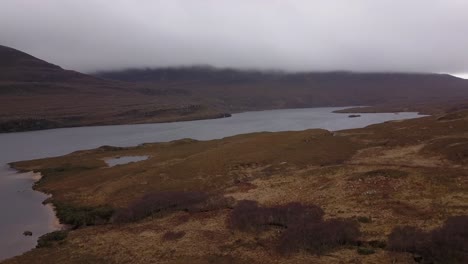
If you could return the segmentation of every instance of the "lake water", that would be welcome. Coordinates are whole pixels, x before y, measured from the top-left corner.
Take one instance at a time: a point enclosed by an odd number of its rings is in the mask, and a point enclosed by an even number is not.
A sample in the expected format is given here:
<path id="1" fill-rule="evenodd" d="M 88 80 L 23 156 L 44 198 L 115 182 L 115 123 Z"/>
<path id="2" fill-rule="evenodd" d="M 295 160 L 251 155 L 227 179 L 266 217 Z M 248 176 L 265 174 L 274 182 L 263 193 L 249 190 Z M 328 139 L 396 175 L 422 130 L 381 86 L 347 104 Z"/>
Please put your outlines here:
<path id="1" fill-rule="evenodd" d="M 0 260 L 20 254 L 34 247 L 38 236 L 53 231 L 57 227 L 52 208 L 40 204 L 49 196 L 30 189 L 35 180 L 32 173 L 17 173 L 8 167 L 7 163 L 15 161 L 63 155 L 73 151 L 94 148 L 104 145 L 123 146 L 132 146 L 147 142 L 167 141 L 184 138 L 192 138 L 200 140 L 205 140 L 221 138 L 238 134 L 263 131 L 286 131 L 303 130 L 311 128 L 322 128 L 330 130 L 337 130 L 362 127 L 391 120 L 409 119 L 418 117 L 417 113 L 392 113 L 362 114 L 356 118 L 348 118 L 348 114 L 339 114 L 331 112 L 342 108 L 312 108 L 308 109 L 292 109 L 250 112 L 235 114 L 231 118 L 169 123 L 69 128 L 16 133 L 0 134 L 0 210 L 2 214 L 0 218 Z M 33 231 L 33 236 L 22 236 L 25 230 Z"/>
<path id="2" fill-rule="evenodd" d="M 123 156 L 121 157 L 117 157 L 105 159 L 106 164 L 110 167 L 113 167 L 118 165 L 122 165 L 134 162 L 142 161 L 147 159 L 150 157 L 148 156 Z"/>

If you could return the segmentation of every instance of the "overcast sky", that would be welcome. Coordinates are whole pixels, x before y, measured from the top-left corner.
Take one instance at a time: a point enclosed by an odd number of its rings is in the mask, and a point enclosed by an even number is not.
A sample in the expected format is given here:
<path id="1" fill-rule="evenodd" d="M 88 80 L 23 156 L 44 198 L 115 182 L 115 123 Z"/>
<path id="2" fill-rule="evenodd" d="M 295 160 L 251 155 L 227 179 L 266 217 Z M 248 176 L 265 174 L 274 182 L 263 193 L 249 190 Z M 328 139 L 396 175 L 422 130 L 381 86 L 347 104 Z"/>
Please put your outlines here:
<path id="1" fill-rule="evenodd" d="M 66 68 L 87 72 L 134 67 L 151 67 L 205 64 L 222 67 L 279 69 L 295 71 L 313 70 L 396 71 L 468 73 L 468 0 L 462 0 L 272 0 L 56 0 L 0 0 L 0 44 L 16 48 Z"/>

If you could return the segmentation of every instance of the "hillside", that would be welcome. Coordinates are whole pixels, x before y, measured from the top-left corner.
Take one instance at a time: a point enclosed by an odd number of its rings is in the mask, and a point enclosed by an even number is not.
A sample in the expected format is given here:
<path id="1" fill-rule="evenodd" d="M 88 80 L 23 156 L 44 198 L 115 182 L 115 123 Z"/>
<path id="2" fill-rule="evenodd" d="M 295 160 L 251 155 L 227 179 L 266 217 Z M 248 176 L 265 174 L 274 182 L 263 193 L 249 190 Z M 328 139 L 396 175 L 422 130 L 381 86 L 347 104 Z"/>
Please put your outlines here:
<path id="1" fill-rule="evenodd" d="M 75 229 L 43 237 L 38 248 L 5 262 L 12 263 L 205 263 L 466 263 L 468 213 L 467 142 L 468 111 L 409 120 L 388 122 L 363 128 L 333 132 L 318 129 L 294 132 L 255 133 L 208 141 L 199 141 L 187 139 L 164 143 L 143 144 L 136 147 L 122 148 L 106 146 L 92 150 L 80 151 L 60 157 L 12 163 L 15 169 L 40 172 L 44 177 L 35 185 L 35 189 L 54 195 L 48 200 L 56 205 L 58 215 L 62 222 L 72 225 Z M 104 159 L 147 154 L 148 160 L 110 167 L 105 164 Z"/>
<path id="2" fill-rule="evenodd" d="M 460 105 L 464 108 L 468 99 L 468 81 L 443 74 L 375 73 L 331 72 L 290 73 L 269 71 L 248 71 L 232 69 L 218 69 L 210 67 L 192 67 L 134 70 L 98 73 L 93 76 L 64 69 L 12 48 L 0 46 L 0 132 L 10 132 L 77 126 L 147 123 L 203 119 L 224 117 L 236 112 L 272 109 L 335 106 L 373 106 L 366 109 L 355 109 L 351 111 L 422 111 L 426 113 L 444 112 L 455 105 Z"/>
<path id="3" fill-rule="evenodd" d="M 72 71 L 65 70 L 56 65 L 51 64 L 45 61 L 41 60 L 23 52 L 7 47 L 0 45 L 0 82 L 18 82 L 22 83 L 33 82 L 43 82 L 47 83 L 54 82 L 63 82 L 86 83 L 99 82 L 98 78 Z M 5 92 L 3 87 L 1 92 Z"/>
<path id="4" fill-rule="evenodd" d="M 0 132 L 10 132 L 74 126 L 119 124 L 189 120 L 220 117 L 225 115 L 213 107 L 179 89 L 150 88 L 146 86 L 99 78 L 73 71 L 66 70 L 22 52 L 5 46 L 0 46 Z"/>
<path id="5" fill-rule="evenodd" d="M 151 84 L 158 87 L 180 88 L 204 97 L 217 99 L 231 111 L 255 110 L 260 109 L 313 107 L 326 106 L 375 105 L 391 107 L 397 106 L 401 108 L 408 107 L 415 109 L 423 109 L 425 105 L 430 104 L 434 105 L 454 101 L 460 102 L 468 98 L 468 81 L 445 74 L 378 73 L 334 72 L 315 72 L 293 73 L 266 71 L 246 71 L 231 69 L 221 69 L 200 66 L 194 67 L 150 69 L 132 69 L 123 71 L 98 73 L 96 76 L 131 82 Z"/>

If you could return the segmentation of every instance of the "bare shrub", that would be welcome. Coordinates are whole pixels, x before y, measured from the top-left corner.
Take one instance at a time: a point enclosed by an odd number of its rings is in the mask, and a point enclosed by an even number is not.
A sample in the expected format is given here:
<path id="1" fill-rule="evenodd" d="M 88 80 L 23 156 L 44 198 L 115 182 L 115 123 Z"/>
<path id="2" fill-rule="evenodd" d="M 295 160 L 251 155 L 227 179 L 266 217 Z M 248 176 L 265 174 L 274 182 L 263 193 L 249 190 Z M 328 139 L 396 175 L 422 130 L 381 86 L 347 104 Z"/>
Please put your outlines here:
<path id="1" fill-rule="evenodd" d="M 372 218 L 371 217 L 363 216 L 358 216 L 357 219 L 358 222 L 363 223 L 370 223 L 372 222 Z"/>
<path id="2" fill-rule="evenodd" d="M 60 242 L 66 239 L 68 232 L 66 231 L 53 231 L 53 232 L 45 234 L 39 237 L 37 243 L 36 248 L 40 248 L 49 247 L 53 246 L 55 243 Z"/>
<path id="3" fill-rule="evenodd" d="M 86 226 L 104 224 L 108 222 L 114 212 L 114 209 L 108 206 L 94 207 L 84 207 L 74 206 L 69 204 L 59 203 L 54 203 L 56 211 L 57 217 L 59 218 L 61 223 L 69 225 L 73 228 L 78 228 L 82 226 Z"/>
<path id="4" fill-rule="evenodd" d="M 260 232 L 272 227 L 278 227 L 284 230 L 279 237 L 277 242 L 278 246 L 277 249 L 280 253 L 288 254 L 304 250 L 308 251 L 312 253 L 319 254 L 333 248 L 341 245 L 355 243 L 360 234 L 359 225 L 356 221 L 343 219 L 331 219 L 323 222 L 324 211 L 319 207 L 314 205 L 303 205 L 299 203 L 290 203 L 283 205 L 272 207 L 260 207 L 256 201 L 243 200 L 239 202 L 237 206 L 232 211 L 228 219 L 228 224 L 230 228 L 246 232 Z"/>
<path id="5" fill-rule="evenodd" d="M 204 202 L 208 198 L 207 194 L 199 192 L 159 192 L 155 193 L 151 193 L 144 196 L 131 204 L 126 208 L 118 210 L 113 217 L 113 221 L 118 223 L 123 222 L 129 222 L 139 220 L 159 212 L 180 210 L 185 211 L 190 211 L 195 209 L 195 205 Z"/>
<path id="6" fill-rule="evenodd" d="M 303 221 L 292 226 L 283 232 L 279 239 L 278 247 L 278 251 L 283 254 L 289 254 L 304 250 L 314 254 L 321 254 L 334 248 L 343 245 L 355 243 L 360 235 L 359 224 L 353 220 L 343 219 L 329 219 L 331 220 L 317 222 Z"/>
<path id="7" fill-rule="evenodd" d="M 399 227 L 394 228 L 388 238 L 388 246 L 390 250 L 397 251 L 415 252 L 419 249 L 423 247 L 427 242 L 428 236 L 421 230 L 415 227 L 405 226 Z"/>
<path id="8" fill-rule="evenodd" d="M 448 263 L 468 263 L 468 216 L 457 216 L 447 219 L 441 227 L 428 232 L 424 232 L 418 228 L 410 227 L 396 227 L 390 234 L 388 239 L 389 249 L 395 251 L 415 253 L 421 256 L 425 262 Z"/>
<path id="9" fill-rule="evenodd" d="M 257 202 L 249 200 L 241 200 L 237 205 L 232 211 L 229 217 L 228 222 L 230 228 L 235 229 L 242 231 L 258 231 L 262 228 L 264 228 L 265 218 L 263 211 L 263 208 L 259 207 Z"/>
<path id="10" fill-rule="evenodd" d="M 230 197 L 225 197 L 221 195 L 211 195 L 201 192 L 165 191 L 163 192 L 156 192 L 147 194 L 132 203 L 126 208 L 116 210 L 112 218 L 113 223 L 122 223 L 135 221 L 157 214 L 162 214 L 166 212 L 180 211 L 193 212 L 202 212 L 213 211 L 232 207 L 234 203 L 234 199 Z"/>
<path id="11" fill-rule="evenodd" d="M 322 209 L 316 206 L 306 206 L 299 203 L 289 203 L 284 205 L 273 207 L 259 207 L 257 202 L 248 200 L 242 200 L 238 204 L 231 213 L 229 219 L 229 225 L 232 229 L 236 229 L 242 231 L 261 231 L 271 226 L 276 226 L 285 228 L 294 223 L 301 221 L 321 221 L 323 214 L 324 214 Z"/>
<path id="12" fill-rule="evenodd" d="M 375 250 L 371 248 L 360 247 L 357 249 L 357 253 L 360 255 L 370 255 L 375 253 Z"/>

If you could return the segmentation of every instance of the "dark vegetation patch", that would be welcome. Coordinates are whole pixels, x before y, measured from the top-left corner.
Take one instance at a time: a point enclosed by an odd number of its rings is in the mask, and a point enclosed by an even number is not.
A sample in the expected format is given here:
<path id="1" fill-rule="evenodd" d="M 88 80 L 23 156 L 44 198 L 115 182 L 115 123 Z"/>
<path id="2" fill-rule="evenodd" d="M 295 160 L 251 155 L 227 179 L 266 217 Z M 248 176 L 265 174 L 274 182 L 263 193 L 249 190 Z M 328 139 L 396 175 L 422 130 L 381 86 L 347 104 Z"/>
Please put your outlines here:
<path id="1" fill-rule="evenodd" d="M 130 204 L 127 208 L 121 209 L 114 214 L 113 221 L 117 223 L 124 222 L 129 222 L 136 221 L 160 212 L 169 211 L 188 211 L 198 204 L 204 201 L 208 198 L 207 194 L 200 192 L 172 192 L 169 191 L 165 192 L 160 192 L 147 194 L 139 199 Z"/>
<path id="2" fill-rule="evenodd" d="M 117 151 L 124 150 L 127 148 L 121 147 L 112 146 L 106 145 L 104 145 L 102 146 L 98 148 L 97 147 L 97 151 L 105 152 L 110 151 Z"/>
<path id="3" fill-rule="evenodd" d="M 378 240 L 371 240 L 365 243 L 370 247 L 374 248 L 378 248 L 383 249 L 387 247 L 387 245 L 386 241 Z"/>
<path id="4" fill-rule="evenodd" d="M 88 226 L 108 223 L 114 211 L 113 208 L 107 206 L 95 207 L 77 207 L 62 203 L 54 203 L 56 214 L 62 224 L 71 225 L 74 229 L 83 226 Z"/>
<path id="5" fill-rule="evenodd" d="M 170 241 L 177 240 L 185 236 L 186 233 L 183 231 L 175 232 L 171 231 L 167 231 L 162 237 L 163 241 Z"/>
<path id="6" fill-rule="evenodd" d="M 392 231 L 388 238 L 389 249 L 394 251 L 403 252 L 407 252 L 415 254 L 425 262 L 430 263 L 468 263 L 468 216 L 457 216 L 448 218 L 442 226 L 429 232 L 425 232 L 418 228 L 409 226 L 397 227 Z"/>
<path id="7" fill-rule="evenodd" d="M 370 223 L 372 222 L 372 218 L 371 217 L 363 216 L 358 216 L 357 218 L 358 222 L 363 223 Z"/>
<path id="8" fill-rule="evenodd" d="M 360 235 L 359 225 L 355 221 L 347 219 L 330 219 L 325 221 L 313 222 L 306 221 L 300 222 L 294 224 L 283 232 L 279 239 L 279 244 L 278 249 L 280 253 L 285 254 L 295 253 L 303 250 L 315 254 L 322 254 L 344 245 L 354 245 Z"/>
<path id="9" fill-rule="evenodd" d="M 303 205 L 299 203 L 293 203 L 272 207 L 261 207 L 254 201 L 245 200 L 239 202 L 237 206 L 233 209 L 228 219 L 228 225 L 231 229 L 248 232 L 258 233 L 273 228 L 281 230 L 276 242 L 277 245 L 276 250 L 282 254 L 289 254 L 298 252 L 304 250 L 314 254 L 321 254 L 342 245 L 351 244 L 355 244 L 360 234 L 359 228 L 359 224 L 355 221 L 347 219 L 335 219 L 323 220 L 324 211 L 319 207 L 314 205 Z"/>
<path id="10" fill-rule="evenodd" d="M 196 212 L 210 211 L 228 207 L 230 206 L 230 199 L 225 198 L 222 196 L 215 196 L 200 192 L 164 191 L 147 194 L 132 203 L 126 208 L 120 209 L 116 211 L 112 218 L 113 222 L 117 223 L 121 223 L 137 221 L 149 216 L 160 215 L 165 213 L 177 211 Z"/>
<path id="11" fill-rule="evenodd" d="M 235 208 L 232 211 L 229 218 L 229 223 L 230 228 L 240 230 L 240 231 L 251 232 L 263 231 L 272 226 L 286 228 L 293 223 L 300 221 L 303 219 L 315 222 L 321 220 L 324 214 L 323 210 L 319 207 L 315 206 L 306 206 L 299 203 L 291 203 L 274 207 L 260 207 L 256 201 L 247 200 L 239 201 Z"/>
<path id="12" fill-rule="evenodd" d="M 79 166 L 74 166 L 70 164 L 64 164 L 59 166 L 41 169 L 33 172 L 40 172 L 44 179 L 50 176 L 54 176 L 65 173 L 77 173 L 81 171 L 91 170 L 97 168 L 94 166 L 85 166 L 87 165 Z"/>
<path id="13" fill-rule="evenodd" d="M 42 177 L 34 183 L 35 187 L 36 187 L 49 181 L 53 181 L 63 176 L 68 176 L 68 175 L 81 173 L 87 171 L 93 170 L 102 166 L 101 162 L 96 160 L 91 161 L 85 160 L 78 160 L 73 163 L 65 163 L 59 164 L 52 166 L 33 170 L 34 173 L 40 173 Z M 17 165 L 14 163 L 9 164 L 16 169 Z M 21 164 L 19 164 L 20 168 L 21 170 Z"/>
<path id="14" fill-rule="evenodd" d="M 363 255 L 370 255 L 375 253 L 375 250 L 371 248 L 363 247 L 358 247 L 357 252 L 358 254 Z"/>
<path id="15" fill-rule="evenodd" d="M 39 118 L 26 118 L 24 119 L 18 119 L 5 121 L 0 123 L 0 133 L 11 132 L 17 132 L 48 129 L 56 128 L 61 126 L 61 124 L 57 122 L 45 119 Z"/>
<path id="16" fill-rule="evenodd" d="M 39 237 L 36 247 L 37 248 L 51 247 L 52 246 L 56 243 L 65 240 L 68 234 L 68 232 L 66 231 L 53 231 L 55 232 L 48 233 Z"/>
<path id="17" fill-rule="evenodd" d="M 127 116 L 135 118 L 144 117 L 155 117 L 173 114 L 182 115 L 186 115 L 193 114 L 202 110 L 205 110 L 203 106 L 198 104 L 194 105 L 193 104 L 189 105 L 184 105 L 173 107 L 165 108 L 143 109 L 134 109 L 122 112 L 117 114 L 116 116 L 119 117 L 123 116 Z"/>

